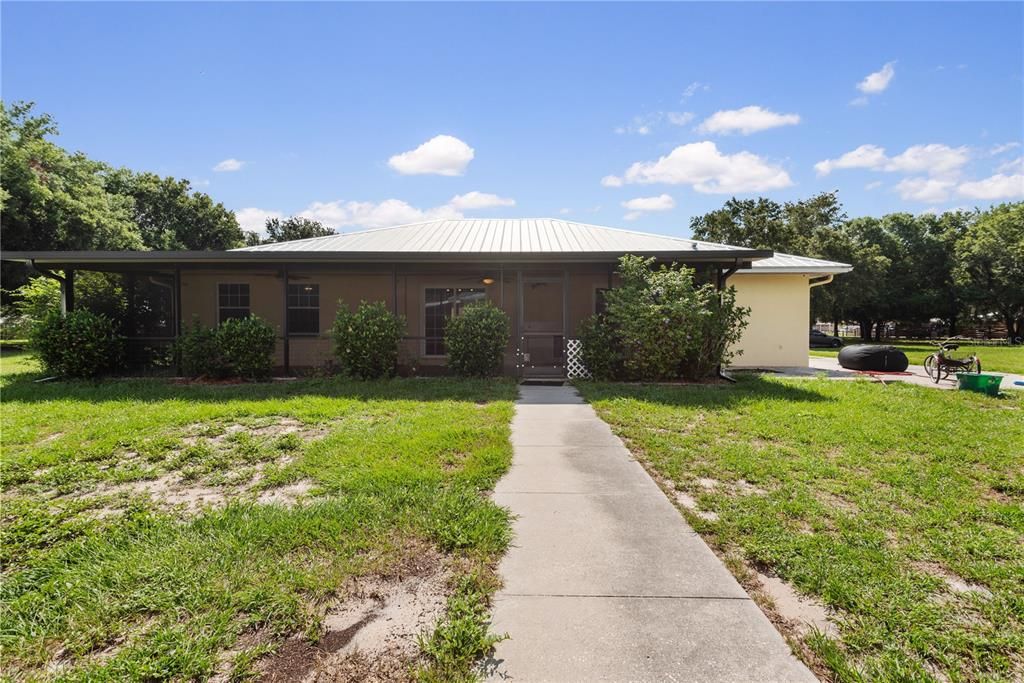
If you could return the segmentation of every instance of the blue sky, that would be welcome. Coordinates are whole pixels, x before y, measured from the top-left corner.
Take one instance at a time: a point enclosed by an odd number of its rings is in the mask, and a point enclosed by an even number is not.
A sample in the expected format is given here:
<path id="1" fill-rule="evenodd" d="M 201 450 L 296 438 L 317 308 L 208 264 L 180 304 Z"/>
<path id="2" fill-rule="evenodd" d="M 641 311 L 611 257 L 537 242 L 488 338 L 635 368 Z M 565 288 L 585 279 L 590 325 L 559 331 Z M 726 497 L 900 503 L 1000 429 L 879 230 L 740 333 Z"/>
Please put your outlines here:
<path id="1" fill-rule="evenodd" d="M 58 119 L 61 145 L 113 164 L 190 179 L 254 228 L 268 215 L 308 214 L 345 231 L 438 216 L 550 216 L 687 236 L 690 217 L 718 207 L 731 196 L 768 196 L 783 202 L 837 188 L 850 216 L 980 206 L 1024 197 L 1024 80 L 1024 3 L 568 4 L 92 4 L 2 3 L 2 94 L 5 101 L 31 100 Z"/>

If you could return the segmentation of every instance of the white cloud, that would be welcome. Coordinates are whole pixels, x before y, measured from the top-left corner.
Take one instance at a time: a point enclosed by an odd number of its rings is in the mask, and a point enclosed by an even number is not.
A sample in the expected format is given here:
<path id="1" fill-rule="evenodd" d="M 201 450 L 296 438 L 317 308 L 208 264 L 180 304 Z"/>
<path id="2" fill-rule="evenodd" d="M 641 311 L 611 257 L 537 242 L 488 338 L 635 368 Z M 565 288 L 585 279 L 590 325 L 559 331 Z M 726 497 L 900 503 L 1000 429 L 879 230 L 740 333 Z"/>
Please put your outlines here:
<path id="1" fill-rule="evenodd" d="M 653 132 L 654 127 L 666 120 L 673 125 L 685 125 L 694 118 L 694 114 L 690 112 L 657 111 L 649 114 L 635 116 L 629 124 L 615 128 L 615 132 L 619 134 L 630 134 L 647 135 Z"/>
<path id="2" fill-rule="evenodd" d="M 970 155 L 968 148 L 964 146 L 956 148 L 941 144 L 928 144 L 908 147 L 903 153 L 891 158 L 885 166 L 884 170 L 907 173 L 925 172 L 933 176 L 943 176 L 957 172 L 968 162 Z"/>
<path id="3" fill-rule="evenodd" d="M 567 215 L 571 213 L 571 209 L 568 208 L 568 207 L 564 207 L 558 210 L 559 215 Z"/>
<path id="4" fill-rule="evenodd" d="M 883 165 L 887 159 L 884 148 L 875 145 L 865 144 L 835 159 L 829 159 L 818 162 L 814 167 L 818 175 L 824 176 L 836 169 L 863 168 L 877 169 Z"/>
<path id="5" fill-rule="evenodd" d="M 706 141 L 678 146 L 668 154 L 655 161 L 634 163 L 627 170 L 622 178 L 607 175 L 601 182 L 607 186 L 618 186 L 623 183 L 638 184 L 650 184 L 655 183 L 691 185 L 698 193 L 729 193 L 758 192 L 787 187 L 793 184 L 785 170 L 752 153 L 745 151 L 730 155 L 721 153 L 713 142 Z"/>
<path id="6" fill-rule="evenodd" d="M 494 194 L 472 191 L 465 194 L 455 196 L 450 200 L 448 205 L 458 210 L 467 210 L 482 209 L 496 207 L 507 207 L 516 205 L 515 199 L 509 198 L 504 198 Z"/>
<path id="7" fill-rule="evenodd" d="M 253 207 L 249 207 L 235 211 L 236 218 L 242 230 L 256 232 L 260 234 L 265 234 L 265 223 L 267 219 L 274 218 L 281 219 L 285 217 L 283 213 L 277 211 L 265 210 Z"/>
<path id="8" fill-rule="evenodd" d="M 212 170 L 216 172 L 232 172 L 240 170 L 245 164 L 243 161 L 232 158 L 228 158 L 217 163 Z"/>
<path id="9" fill-rule="evenodd" d="M 895 74 L 895 61 L 887 63 L 878 71 L 872 73 L 865 77 L 861 82 L 857 84 L 857 89 L 863 93 L 870 95 L 881 93 L 887 89 Z"/>
<path id="10" fill-rule="evenodd" d="M 869 101 L 866 96 L 859 96 L 852 99 L 849 103 L 850 106 L 858 106 L 858 107 L 867 105 Z"/>
<path id="11" fill-rule="evenodd" d="M 877 189 L 883 184 L 882 181 L 874 181 L 865 185 L 864 190 L 871 191 Z"/>
<path id="12" fill-rule="evenodd" d="M 629 210 L 624 217 L 627 220 L 634 220 L 648 212 L 658 212 L 672 210 L 676 205 L 675 201 L 669 194 L 663 194 L 656 196 L 635 198 L 621 203 L 621 206 Z"/>
<path id="13" fill-rule="evenodd" d="M 489 208 L 515 206 L 515 200 L 494 194 L 473 191 L 454 197 L 443 205 L 422 209 L 403 200 L 392 198 L 378 202 L 366 201 L 340 200 L 325 202 L 313 202 L 300 212 L 298 216 L 316 220 L 329 227 L 336 229 L 346 228 L 367 229 L 392 226 L 438 219 L 457 219 L 465 217 L 462 212 Z M 262 212 L 266 217 L 281 216 L 279 212 Z M 255 218 L 258 209 L 245 209 Z"/>
<path id="14" fill-rule="evenodd" d="M 694 119 L 695 114 L 691 112 L 666 112 L 666 118 L 672 125 L 681 126 L 685 125 Z"/>
<path id="15" fill-rule="evenodd" d="M 738 132 L 745 135 L 777 127 L 799 124 L 800 116 L 796 114 L 782 114 L 771 111 L 758 106 L 747 106 L 736 110 L 722 110 L 715 113 L 703 121 L 698 128 L 698 132 L 717 134 L 730 134 Z"/>
<path id="16" fill-rule="evenodd" d="M 694 81 L 685 88 L 682 94 L 682 99 L 684 100 L 688 99 L 698 92 L 710 90 L 710 85 L 697 81 Z"/>
<path id="17" fill-rule="evenodd" d="M 387 163 L 390 167 L 403 175 L 432 174 L 447 176 L 461 176 L 475 155 L 474 149 L 458 138 L 448 135 L 438 135 L 424 143 L 415 149 L 392 156 Z"/>
<path id="18" fill-rule="evenodd" d="M 955 185 L 955 181 L 944 179 L 919 177 L 902 179 L 895 187 L 903 200 L 935 203 L 948 200 Z"/>
<path id="19" fill-rule="evenodd" d="M 996 169 L 997 173 L 1009 174 L 1020 173 L 1024 173 L 1024 156 L 1021 156 L 1002 163 Z"/>
<path id="20" fill-rule="evenodd" d="M 916 173 L 926 173 L 931 176 L 955 176 L 970 159 L 970 150 L 965 146 L 954 148 L 941 144 L 916 145 L 909 147 L 899 155 L 890 157 L 886 154 L 885 149 L 876 145 L 866 144 L 846 153 L 835 159 L 827 159 L 816 163 L 814 167 L 818 175 L 824 176 L 837 169 L 863 168 L 878 171 L 896 172 L 909 174 Z"/>
<path id="21" fill-rule="evenodd" d="M 1002 144 L 993 146 L 990 150 L 991 156 L 996 156 L 1021 146 L 1021 142 L 1012 141 Z"/>
<path id="22" fill-rule="evenodd" d="M 1024 197 L 1024 173 L 1009 175 L 1000 173 L 982 180 L 962 183 L 957 189 L 957 193 L 961 196 L 981 200 L 997 200 Z"/>
<path id="23" fill-rule="evenodd" d="M 454 219 L 463 217 L 460 211 L 449 205 L 445 205 L 425 210 L 413 206 L 402 200 L 396 199 L 387 199 L 378 203 L 374 202 L 347 201 L 315 202 L 297 215 L 315 220 L 335 229 L 347 227 L 368 228 L 385 227 L 436 219 Z"/>

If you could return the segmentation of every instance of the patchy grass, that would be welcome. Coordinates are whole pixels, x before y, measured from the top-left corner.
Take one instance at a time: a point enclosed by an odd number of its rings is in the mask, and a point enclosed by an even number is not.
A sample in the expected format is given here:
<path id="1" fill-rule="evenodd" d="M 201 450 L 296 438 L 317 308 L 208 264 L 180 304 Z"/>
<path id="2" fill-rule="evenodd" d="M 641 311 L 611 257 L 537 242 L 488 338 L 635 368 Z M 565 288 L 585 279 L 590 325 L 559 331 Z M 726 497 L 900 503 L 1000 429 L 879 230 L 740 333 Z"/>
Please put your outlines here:
<path id="1" fill-rule="evenodd" d="M 31 365 L 11 374 L 12 356 L 4 354 L 2 429 L 3 438 L 0 655 L 3 670 L 14 678 L 83 680 L 202 679 L 217 673 L 244 676 L 259 672 L 269 656 L 296 633 L 315 643 L 323 635 L 322 620 L 357 578 L 400 576 L 426 545 L 455 573 L 449 612 L 435 635 L 423 634 L 430 647 L 408 664 L 408 676 L 455 678 L 469 676 L 468 658 L 491 642 L 485 628 L 470 630 L 466 614 L 482 615 L 495 585 L 482 579 L 510 541 L 508 514 L 483 495 L 507 469 L 512 455 L 507 434 L 516 387 L 508 382 L 417 380 L 359 383 L 331 380 L 228 386 L 177 385 L 160 380 L 34 384 Z"/>
<path id="2" fill-rule="evenodd" d="M 979 355 L 982 364 L 983 370 L 1019 374 L 1024 374 L 1024 346 L 1002 346 L 974 345 L 965 342 L 952 356 L 956 358 L 964 358 L 975 352 Z M 922 365 L 927 356 L 937 351 L 935 346 L 925 343 L 896 343 L 892 344 L 904 352 L 912 365 Z M 829 357 L 836 357 L 840 349 L 822 348 L 814 348 L 809 351 L 812 356 Z M 847 344 L 859 344 L 861 340 L 851 339 L 845 339 Z"/>
<path id="3" fill-rule="evenodd" d="M 1024 397 L 1015 392 L 997 399 L 966 392 L 946 392 L 900 383 L 885 386 L 861 381 L 789 380 L 748 377 L 731 387 L 669 386 L 651 387 L 580 383 L 581 392 L 654 474 L 696 505 L 683 510 L 692 525 L 722 553 L 740 575 L 752 568 L 773 573 L 826 605 L 839 631 L 834 639 L 813 631 L 802 635 L 796 649 L 810 649 L 813 664 L 838 680 L 1021 680 L 1024 673 Z"/>

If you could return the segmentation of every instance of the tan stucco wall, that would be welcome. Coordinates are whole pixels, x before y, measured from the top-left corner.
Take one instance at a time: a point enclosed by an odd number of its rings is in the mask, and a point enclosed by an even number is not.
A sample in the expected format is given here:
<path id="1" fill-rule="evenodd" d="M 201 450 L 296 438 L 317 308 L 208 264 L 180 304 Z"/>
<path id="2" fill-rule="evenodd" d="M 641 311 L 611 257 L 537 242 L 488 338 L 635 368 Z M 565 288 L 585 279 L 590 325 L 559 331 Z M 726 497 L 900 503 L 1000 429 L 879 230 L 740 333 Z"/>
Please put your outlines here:
<path id="1" fill-rule="evenodd" d="M 400 271 L 394 281 L 389 266 L 378 272 L 345 272 L 343 268 L 312 271 L 292 270 L 288 279 L 291 284 L 312 283 L 320 286 L 320 334 L 316 336 L 290 336 L 290 365 L 297 367 L 326 365 L 333 357 L 330 329 L 335 317 L 338 299 L 342 299 L 353 309 L 361 300 L 385 302 L 390 308 L 397 289 L 397 311 L 407 318 L 407 336 L 422 338 L 425 289 L 429 287 L 483 287 L 491 301 L 505 311 L 511 321 L 512 333 L 505 360 L 505 371 L 514 375 L 519 340 L 517 336 L 517 281 L 515 270 L 502 271 L 498 266 L 485 267 L 456 267 L 411 273 Z M 281 272 L 263 271 L 224 270 L 220 271 L 182 272 L 182 313 L 186 325 L 196 316 L 207 327 L 218 323 L 217 284 L 248 284 L 250 288 L 250 306 L 252 313 L 266 320 L 282 335 L 284 318 Z M 593 312 L 595 288 L 607 286 L 607 272 L 594 272 L 593 268 L 569 268 L 569 305 L 566 336 L 575 336 L 579 322 Z M 407 339 L 402 348 L 402 363 L 412 361 L 421 366 L 444 366 L 445 358 L 423 356 L 423 341 Z M 563 299 L 558 295 L 542 302 L 552 308 L 548 317 L 559 318 Z M 535 269 L 524 270 L 524 276 L 562 276 L 563 269 Z M 283 366 L 283 341 L 278 339 L 275 363 Z M 492 285 L 483 285 L 484 277 L 496 280 Z"/>
<path id="2" fill-rule="evenodd" d="M 739 343 L 735 348 L 743 352 L 732 360 L 733 367 L 807 366 L 809 361 L 808 344 L 809 314 L 809 289 L 808 276 L 799 274 L 778 274 L 766 275 L 739 273 L 729 279 L 728 284 L 737 288 L 737 304 L 751 308 L 748 325 Z"/>

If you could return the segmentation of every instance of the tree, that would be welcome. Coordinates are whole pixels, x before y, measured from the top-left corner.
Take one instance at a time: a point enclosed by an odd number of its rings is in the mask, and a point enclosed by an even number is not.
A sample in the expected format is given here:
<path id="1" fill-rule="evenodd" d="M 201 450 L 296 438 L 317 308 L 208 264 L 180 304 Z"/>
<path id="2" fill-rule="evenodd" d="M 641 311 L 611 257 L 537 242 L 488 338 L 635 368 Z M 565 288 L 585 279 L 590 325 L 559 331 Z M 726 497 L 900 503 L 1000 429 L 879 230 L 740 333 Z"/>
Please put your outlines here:
<path id="1" fill-rule="evenodd" d="M 132 222 L 130 198 L 108 193 L 104 186 L 104 175 L 110 170 L 106 165 L 89 159 L 80 153 L 70 154 L 47 138 L 57 135 L 57 128 L 48 114 L 33 115 L 33 103 L 17 103 L 8 107 L 0 102 L 0 195 L 3 226 L 3 247 L 7 250 L 60 249 L 141 249 L 144 245 Z"/>
<path id="2" fill-rule="evenodd" d="M 266 224 L 267 237 L 263 243 L 281 242 L 333 235 L 335 231 L 315 220 L 297 216 L 282 220 L 275 218 L 267 219 Z"/>
<path id="3" fill-rule="evenodd" d="M 244 238 L 234 213 L 228 210 L 220 203 L 216 203 L 205 193 L 193 191 L 188 180 L 163 177 L 147 172 L 137 173 L 123 168 L 106 174 L 104 178 L 107 192 L 130 199 L 132 219 L 145 246 L 150 249 L 191 250 L 221 250 L 243 246 Z"/>
<path id="4" fill-rule="evenodd" d="M 833 230 L 838 228 L 846 218 L 835 194 L 826 192 L 802 201 L 781 204 L 765 198 L 746 200 L 729 199 L 723 208 L 693 219 L 690 226 L 697 239 L 753 248 L 770 249 L 790 253 L 807 254 L 811 252 L 816 231 L 823 229 Z"/>
<path id="5" fill-rule="evenodd" d="M 964 233 L 955 250 L 958 261 L 955 273 L 956 280 L 964 289 L 965 296 L 983 313 L 991 312 L 998 313 L 1007 327 L 1008 338 L 1015 341 L 1024 336 L 1024 202 L 997 205 L 980 214 Z"/>

